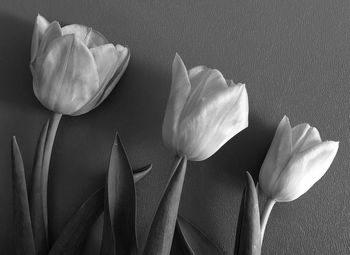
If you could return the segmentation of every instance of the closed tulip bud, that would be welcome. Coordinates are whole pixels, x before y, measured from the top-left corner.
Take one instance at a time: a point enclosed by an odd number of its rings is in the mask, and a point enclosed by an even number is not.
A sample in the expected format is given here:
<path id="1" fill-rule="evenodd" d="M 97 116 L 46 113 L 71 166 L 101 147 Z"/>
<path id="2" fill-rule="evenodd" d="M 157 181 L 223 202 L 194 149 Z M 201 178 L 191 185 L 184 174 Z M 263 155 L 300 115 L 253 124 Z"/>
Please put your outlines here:
<path id="1" fill-rule="evenodd" d="M 330 166 L 338 150 L 339 143 L 332 141 L 322 141 L 318 130 L 308 124 L 304 123 L 291 128 L 288 118 L 285 116 L 281 121 L 278 127 L 269 150 L 260 171 L 259 178 L 259 185 L 266 195 L 271 199 L 277 202 L 288 202 L 296 199 L 309 190 L 326 172 Z"/>
<path id="2" fill-rule="evenodd" d="M 198 161 L 206 159 L 216 152 L 219 148 L 235 135 L 248 126 L 248 95 L 244 84 L 234 84 L 232 80 L 226 80 L 218 70 L 200 66 L 187 70 L 179 55 L 176 54 L 173 64 L 172 71 L 172 83 L 163 124 L 163 139 L 165 144 L 175 152 L 178 156 L 186 156 L 189 160 Z"/>
<path id="3" fill-rule="evenodd" d="M 57 113 L 72 115 L 78 115 L 83 114 L 97 107 L 109 94 L 115 86 L 124 72 L 128 64 L 130 56 L 129 49 L 120 45 L 115 46 L 107 41 L 100 33 L 86 26 L 74 24 L 61 27 L 57 21 L 49 23 L 44 17 L 38 15 L 35 23 L 32 40 L 31 55 L 31 60 L 30 65 L 33 77 L 33 86 L 34 92 L 39 101 L 47 108 Z"/>

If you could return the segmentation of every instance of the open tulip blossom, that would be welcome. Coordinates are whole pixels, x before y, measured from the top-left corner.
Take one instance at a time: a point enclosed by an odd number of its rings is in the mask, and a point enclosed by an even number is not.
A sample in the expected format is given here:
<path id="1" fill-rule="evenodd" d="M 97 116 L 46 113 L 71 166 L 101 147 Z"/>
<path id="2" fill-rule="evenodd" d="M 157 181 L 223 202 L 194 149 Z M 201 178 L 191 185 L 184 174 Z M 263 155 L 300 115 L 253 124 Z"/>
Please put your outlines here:
<path id="1" fill-rule="evenodd" d="M 279 124 L 268 152 L 260 170 L 259 179 L 259 185 L 268 198 L 263 212 L 261 218 L 262 230 L 262 237 L 264 232 L 269 215 L 275 202 L 288 202 L 296 199 L 306 192 L 326 173 L 337 153 L 339 143 L 334 141 L 322 141 L 318 130 L 306 123 L 300 124 L 292 128 L 289 121 L 288 117 L 284 116 Z"/>
<path id="2" fill-rule="evenodd" d="M 103 35 L 89 27 L 76 24 L 68 25 L 61 28 L 60 24 L 56 21 L 50 23 L 43 17 L 38 15 L 36 19 L 32 40 L 31 55 L 31 60 L 30 65 L 33 77 L 33 84 L 34 92 L 39 101 L 47 108 L 53 112 L 70 115 L 81 115 L 91 110 L 100 104 L 109 94 L 115 86 L 124 72 L 128 64 L 130 56 L 130 52 L 128 48 L 120 45 L 114 45 L 108 42 Z"/>
<path id="3" fill-rule="evenodd" d="M 248 126 L 248 95 L 244 84 L 236 84 L 231 80 L 226 80 L 223 76 L 220 71 L 203 66 L 198 66 L 193 68 L 188 71 L 179 55 L 177 53 L 173 62 L 172 73 L 172 83 L 163 124 L 163 139 L 165 144 L 175 152 L 178 156 L 186 156 L 189 160 L 198 161 L 204 160 L 211 156 L 223 145 L 235 135 L 244 129 Z"/>

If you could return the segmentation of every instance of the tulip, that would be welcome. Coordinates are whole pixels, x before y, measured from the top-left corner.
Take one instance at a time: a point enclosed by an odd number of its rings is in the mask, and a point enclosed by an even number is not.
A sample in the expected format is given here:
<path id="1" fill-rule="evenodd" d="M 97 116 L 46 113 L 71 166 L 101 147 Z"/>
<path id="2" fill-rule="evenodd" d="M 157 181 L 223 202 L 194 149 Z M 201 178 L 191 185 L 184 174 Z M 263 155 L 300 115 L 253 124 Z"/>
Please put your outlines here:
<path id="1" fill-rule="evenodd" d="M 30 196 L 31 205 L 30 212 L 32 220 L 34 239 L 38 254 L 47 254 L 48 246 L 47 186 L 51 154 L 56 133 L 62 115 L 80 115 L 88 112 L 101 104 L 114 88 L 127 67 L 130 57 L 129 49 L 120 45 L 115 46 L 107 41 L 104 36 L 91 28 L 81 25 L 74 24 L 61 27 L 57 21 L 49 23 L 44 17 L 37 15 L 32 38 L 30 67 L 33 75 L 33 89 L 37 98 L 45 107 L 53 112 L 52 118 L 47 122 L 42 131 L 38 145 L 33 172 Z"/>
<path id="2" fill-rule="evenodd" d="M 129 61 L 130 55 L 129 49 L 120 45 L 115 46 L 107 41 L 104 36 L 91 28 L 81 25 L 74 24 L 61 27 L 57 21 L 49 23 L 44 17 L 38 15 L 36 19 L 32 40 L 31 55 L 31 60 L 30 65 L 33 77 L 33 86 L 34 92 L 39 101 L 47 108 L 52 111 L 57 113 L 69 115 L 81 115 L 97 107 L 109 94 L 115 86 L 124 72 Z"/>
<path id="3" fill-rule="evenodd" d="M 248 126 L 248 95 L 244 84 L 236 84 L 231 80 L 226 80 L 223 76 L 220 71 L 203 66 L 198 66 L 193 68 L 188 71 L 179 55 L 176 53 L 172 68 L 172 81 L 170 93 L 163 124 L 163 138 L 165 145 L 171 149 L 176 154 L 180 156 L 186 156 L 189 160 L 196 161 L 204 160 L 211 156 L 229 140 L 235 135 L 244 129 Z"/>
<path id="4" fill-rule="evenodd" d="M 268 198 L 262 216 L 262 235 L 263 235 L 269 215 L 275 202 L 287 202 L 295 200 L 308 191 L 327 171 L 336 155 L 338 149 L 339 143 L 334 141 L 322 141 L 318 130 L 308 124 L 304 123 L 291 128 L 289 120 L 285 115 L 279 124 L 271 145 L 261 168 L 259 176 L 259 185 Z"/>
<path id="5" fill-rule="evenodd" d="M 218 70 L 200 66 L 187 70 L 180 56 L 176 54 L 172 67 L 172 82 L 162 130 L 163 140 L 166 146 L 170 148 L 175 154 L 174 167 L 169 181 L 160 202 L 151 226 L 143 255 L 166 255 L 170 254 L 180 202 L 187 166 L 187 160 L 198 161 L 204 160 L 212 155 L 232 137 L 248 126 L 248 97 L 244 84 L 234 84 L 232 80 L 226 80 Z"/>

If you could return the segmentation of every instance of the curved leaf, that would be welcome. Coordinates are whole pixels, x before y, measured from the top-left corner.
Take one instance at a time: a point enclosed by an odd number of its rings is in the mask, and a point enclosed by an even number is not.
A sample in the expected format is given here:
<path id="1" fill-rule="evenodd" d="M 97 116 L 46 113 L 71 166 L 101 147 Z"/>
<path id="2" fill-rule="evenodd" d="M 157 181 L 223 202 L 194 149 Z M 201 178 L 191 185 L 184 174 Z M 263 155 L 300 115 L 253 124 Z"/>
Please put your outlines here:
<path id="1" fill-rule="evenodd" d="M 103 217 L 104 199 L 104 187 L 98 190 L 87 199 L 80 207 L 77 211 L 70 219 L 57 239 L 49 253 L 49 255 L 55 255 L 60 254 L 64 255 L 73 254 L 80 254 L 84 246 L 85 241 L 89 233 L 92 226 L 99 218 Z M 133 171 L 134 177 L 134 181 L 137 182 L 142 178 L 151 170 L 152 164 L 149 164 L 141 168 Z"/>
<path id="2" fill-rule="evenodd" d="M 134 181 L 135 183 L 142 179 L 144 177 L 150 172 L 152 168 L 152 164 L 149 164 L 145 166 L 138 169 L 134 169 L 133 172 Z"/>
<path id="3" fill-rule="evenodd" d="M 98 217 L 102 212 L 103 208 L 104 188 L 100 188 L 83 203 L 78 210 L 65 226 L 58 239 L 57 239 L 49 253 L 49 255 L 73 255 L 80 254 L 84 244 L 87 235 L 89 230 L 94 223 Z"/>
<path id="4" fill-rule="evenodd" d="M 29 207 L 26 184 L 24 168 L 21 154 L 15 137 L 13 137 L 12 142 L 12 174 L 13 182 L 12 186 L 13 190 L 13 197 L 14 229 L 15 251 L 16 255 L 36 255 L 30 216 Z"/>
<path id="5" fill-rule="evenodd" d="M 136 225 L 135 224 L 136 214 L 134 181 L 131 168 L 125 151 L 117 133 L 112 149 L 109 167 L 106 180 L 105 200 L 104 219 L 104 226 L 101 250 L 101 254 L 126 255 L 136 254 L 137 250 Z"/>
<path id="6" fill-rule="evenodd" d="M 182 157 L 175 163 L 175 167 L 171 177 L 163 195 L 152 223 L 151 227 L 144 252 L 144 255 L 168 255 L 170 252 L 175 229 L 176 222 L 184 180 L 185 175 L 186 171 L 187 159 Z"/>
<path id="7" fill-rule="evenodd" d="M 43 127 L 41 131 L 36 149 L 32 174 L 31 185 L 31 190 L 29 198 L 30 209 L 30 213 L 33 229 L 33 233 L 36 247 L 38 254 L 46 254 L 48 249 L 48 245 L 47 236 L 46 230 L 44 222 L 42 198 L 42 167 L 45 145 L 49 124 L 49 119 Z"/>
<path id="8" fill-rule="evenodd" d="M 44 126 L 41 132 L 37 146 L 35 156 L 32 177 L 30 200 L 30 210 L 33 228 L 33 233 L 38 255 L 46 255 L 48 251 L 48 227 L 47 204 L 47 190 L 49 170 L 51 156 L 53 145 L 57 130 L 62 114 L 54 113 L 52 117 Z"/>
<path id="9" fill-rule="evenodd" d="M 238 224 L 237 225 L 236 237 L 235 248 L 235 255 L 260 255 L 261 253 L 260 223 L 260 217 L 258 201 L 257 192 L 254 182 L 250 174 L 247 171 L 247 184 L 244 192 L 242 198 Z"/>
<path id="10" fill-rule="evenodd" d="M 177 224 L 175 232 L 175 236 L 185 255 L 222 255 L 223 253 L 218 247 L 214 245 L 202 231 L 197 228 L 182 216 L 178 215 Z"/>

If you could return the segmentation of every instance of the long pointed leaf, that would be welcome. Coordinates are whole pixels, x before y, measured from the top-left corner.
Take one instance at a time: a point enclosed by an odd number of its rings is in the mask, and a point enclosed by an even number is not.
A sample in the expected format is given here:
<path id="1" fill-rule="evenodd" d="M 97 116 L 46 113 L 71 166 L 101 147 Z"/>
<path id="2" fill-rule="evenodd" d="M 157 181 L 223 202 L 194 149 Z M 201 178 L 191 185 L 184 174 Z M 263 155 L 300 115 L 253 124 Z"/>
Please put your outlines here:
<path id="1" fill-rule="evenodd" d="M 186 239 L 180 227 L 178 220 L 177 220 L 175 228 L 174 236 L 170 255 L 178 255 L 179 253 L 182 255 L 195 255 L 195 253 L 190 245 Z"/>
<path id="2" fill-rule="evenodd" d="M 26 184 L 24 168 L 21 154 L 15 137 L 13 137 L 12 142 L 12 165 L 13 169 L 12 173 L 13 183 L 12 185 L 13 189 L 13 198 L 14 220 L 14 229 L 15 247 L 15 251 L 16 255 L 35 255 L 35 248 L 33 235 L 32 230 L 29 207 Z"/>
<path id="3" fill-rule="evenodd" d="M 101 250 L 101 254 L 126 255 L 136 254 L 137 250 L 136 225 L 135 226 L 136 213 L 134 180 L 129 162 L 123 146 L 117 133 L 112 149 L 109 167 L 106 180 L 106 188 L 105 192 L 106 196 L 104 213 L 105 217 L 103 238 Z"/>
<path id="4" fill-rule="evenodd" d="M 197 228 L 186 219 L 179 215 L 177 220 L 177 224 L 175 232 L 177 237 L 179 238 L 178 241 L 182 247 L 183 252 L 187 255 L 196 255 L 194 254 L 201 255 L 222 255 L 223 253 L 218 247 L 214 245 L 202 231 Z"/>
<path id="5" fill-rule="evenodd" d="M 183 186 L 186 170 L 187 161 L 186 158 L 180 158 L 180 160 L 176 165 L 165 191 L 162 197 L 158 208 L 152 223 L 151 227 L 144 252 L 144 255 L 166 255 L 170 254 L 171 247 L 175 229 L 176 222 L 180 201 Z"/>
<path id="6" fill-rule="evenodd" d="M 85 242 L 86 237 L 89 230 L 103 210 L 104 188 L 100 188 L 84 202 L 78 210 L 65 226 L 58 239 L 57 239 L 49 253 L 49 255 L 75 255 L 80 254 L 82 249 Z"/>
<path id="7" fill-rule="evenodd" d="M 47 190 L 49 169 L 52 150 L 53 145 L 58 126 L 62 115 L 54 113 L 52 117 L 44 126 L 41 132 L 37 146 L 35 156 L 32 177 L 30 201 L 30 209 L 33 228 L 33 233 L 38 255 L 46 255 L 48 252 L 48 227 L 47 204 Z"/>
<path id="8" fill-rule="evenodd" d="M 242 225 L 244 211 L 244 207 L 246 195 L 246 191 L 247 187 L 245 187 L 243 191 L 241 201 L 239 213 L 236 229 L 235 241 L 234 254 L 234 255 L 238 255 L 239 253 L 240 242 Z"/>
<path id="9" fill-rule="evenodd" d="M 31 190 L 29 198 L 30 212 L 36 249 L 38 254 L 47 254 L 48 248 L 47 235 L 45 226 L 44 221 L 43 211 L 42 196 L 42 167 L 45 145 L 49 124 L 48 120 L 43 127 L 41 131 L 37 145 L 35 154 L 33 170 L 32 171 Z"/>
<path id="10" fill-rule="evenodd" d="M 80 254 L 82 250 L 88 235 L 92 226 L 97 220 L 99 217 L 103 217 L 104 199 L 104 187 L 97 191 L 86 200 L 80 207 L 77 211 L 70 219 L 66 225 L 51 249 L 48 255 L 57 255 L 59 254 L 63 255 L 73 254 L 71 255 Z M 135 183 L 143 178 L 151 169 L 152 165 L 149 164 L 141 168 L 133 171 L 134 179 Z"/>
<path id="11" fill-rule="evenodd" d="M 256 188 L 253 180 L 250 174 L 247 171 L 247 182 L 246 189 L 243 195 L 238 225 L 236 226 L 241 229 L 236 231 L 240 236 L 236 236 L 236 246 L 239 248 L 235 247 L 235 254 L 242 255 L 260 255 L 261 253 L 260 225 L 260 218 L 258 201 Z M 240 241 L 237 241 L 238 237 Z"/>

